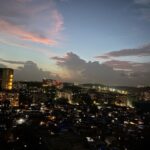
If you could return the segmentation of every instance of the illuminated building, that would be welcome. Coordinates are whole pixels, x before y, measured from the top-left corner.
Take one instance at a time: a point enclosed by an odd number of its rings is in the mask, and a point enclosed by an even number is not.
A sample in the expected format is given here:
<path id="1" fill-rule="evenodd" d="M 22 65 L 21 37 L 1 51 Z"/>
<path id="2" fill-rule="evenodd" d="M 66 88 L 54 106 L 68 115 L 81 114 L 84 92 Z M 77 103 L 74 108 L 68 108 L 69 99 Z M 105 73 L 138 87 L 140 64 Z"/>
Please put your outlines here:
<path id="1" fill-rule="evenodd" d="M 0 89 L 5 90 L 11 90 L 12 89 L 13 81 L 13 69 L 7 68 L 0 68 Z"/>
<path id="2" fill-rule="evenodd" d="M 6 101 L 4 100 L 8 100 L 9 101 L 11 106 L 14 107 L 18 107 L 19 105 L 19 93 L 18 92 L 8 91 L 10 92 L 2 91 L 0 93 L 0 103 Z"/>
<path id="3" fill-rule="evenodd" d="M 42 83 L 43 87 L 52 87 L 53 86 L 58 88 L 62 88 L 62 82 L 58 81 L 59 80 L 47 79 L 43 79 L 43 85 Z"/>

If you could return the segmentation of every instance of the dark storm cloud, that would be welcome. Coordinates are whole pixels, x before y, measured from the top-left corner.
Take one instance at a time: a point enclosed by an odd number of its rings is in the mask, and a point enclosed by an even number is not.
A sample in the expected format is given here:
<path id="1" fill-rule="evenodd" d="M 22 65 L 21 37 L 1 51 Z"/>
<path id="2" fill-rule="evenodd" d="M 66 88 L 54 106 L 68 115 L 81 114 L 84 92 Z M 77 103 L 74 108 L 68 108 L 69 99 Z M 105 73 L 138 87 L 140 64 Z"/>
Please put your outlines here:
<path id="1" fill-rule="evenodd" d="M 15 69 L 14 74 L 15 80 L 19 80 L 22 81 L 20 80 L 35 81 L 40 81 L 44 78 L 53 78 L 55 77 L 52 73 L 48 71 L 44 71 L 37 66 L 37 64 L 31 61 L 27 61 L 27 63 L 26 61 L 23 67 L 19 67 L 18 69 Z"/>
<path id="2" fill-rule="evenodd" d="M 0 58 L 0 61 L 3 62 L 13 64 L 24 64 L 26 63 L 22 61 L 18 61 L 8 60 Z"/>
<path id="3" fill-rule="evenodd" d="M 112 57 L 117 57 L 132 56 L 150 56 L 150 44 L 145 46 L 144 46 L 140 48 L 130 49 L 124 49 L 117 51 L 113 51 L 100 56 L 96 56 L 96 58 L 108 59 Z"/>

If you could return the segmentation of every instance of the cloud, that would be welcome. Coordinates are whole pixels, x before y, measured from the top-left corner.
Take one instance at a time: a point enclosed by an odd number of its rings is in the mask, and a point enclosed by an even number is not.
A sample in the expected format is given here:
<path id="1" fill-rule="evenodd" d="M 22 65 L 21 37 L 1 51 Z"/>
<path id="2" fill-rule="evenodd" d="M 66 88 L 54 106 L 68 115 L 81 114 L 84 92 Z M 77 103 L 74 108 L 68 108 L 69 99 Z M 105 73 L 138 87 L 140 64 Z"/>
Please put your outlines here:
<path id="1" fill-rule="evenodd" d="M 150 0 L 135 0 L 133 1 L 137 4 L 141 4 L 144 5 L 150 4 Z"/>
<path id="2" fill-rule="evenodd" d="M 53 57 L 51 58 L 57 61 L 57 65 L 64 67 L 66 67 L 70 69 L 77 69 L 75 70 L 82 68 L 86 63 L 83 59 L 79 59 L 81 58 L 77 55 L 71 52 L 67 53 L 64 57 L 59 57 L 55 56 L 57 57 Z"/>
<path id="3" fill-rule="evenodd" d="M 147 20 L 145 21 L 150 21 L 150 0 L 134 0 L 134 2 L 138 7 L 137 8 L 138 12 L 140 12 L 142 19 Z"/>
<path id="4" fill-rule="evenodd" d="M 117 70 L 122 71 L 122 75 L 127 78 L 128 78 L 128 82 L 129 82 L 134 85 L 138 85 L 139 84 L 144 85 L 148 85 L 149 87 L 150 81 L 150 77 L 149 79 L 150 73 L 150 62 L 145 63 L 141 63 L 129 61 L 123 61 L 115 60 L 112 60 L 104 62 L 104 64 L 114 69 L 115 70 Z"/>
<path id="5" fill-rule="evenodd" d="M 69 2 L 71 0 L 58 0 L 61 2 Z"/>
<path id="6" fill-rule="evenodd" d="M 52 33 L 54 34 L 58 34 L 62 29 L 63 31 L 63 26 L 64 24 L 62 15 L 56 10 L 55 9 L 52 13 L 53 19 L 54 21 Z"/>
<path id="7" fill-rule="evenodd" d="M 55 41 L 45 37 L 43 37 L 37 34 L 31 32 L 25 31 L 22 27 L 14 25 L 15 24 L 11 24 L 8 22 L 1 20 L 0 23 L 0 31 L 3 32 L 14 35 L 22 39 L 23 40 L 28 40 L 30 41 L 44 44 L 53 45 L 57 42 Z"/>
<path id="8" fill-rule="evenodd" d="M 141 9 L 139 9 L 142 15 L 142 18 L 145 20 L 150 21 L 150 4 L 149 7 L 139 8 Z"/>
<path id="9" fill-rule="evenodd" d="M 56 78 L 56 76 L 50 72 L 48 71 L 44 71 L 37 66 L 37 64 L 31 61 L 26 61 L 28 62 L 25 62 L 24 66 L 14 70 L 14 76 L 15 80 L 23 81 L 27 80 L 25 81 L 40 81 L 44 78 Z"/>
<path id="10" fill-rule="evenodd" d="M 0 59 L 0 61 L 8 63 L 18 64 L 22 64 L 22 67 L 20 67 L 16 69 L 14 69 L 14 74 L 15 80 L 37 81 L 41 81 L 43 78 L 47 78 L 58 79 L 64 81 L 74 82 L 87 83 L 100 83 L 110 85 L 120 85 L 135 86 L 140 84 L 145 85 L 150 85 L 150 78 L 149 80 L 150 72 L 150 62 L 144 63 L 137 63 L 130 61 L 121 61 L 115 60 L 107 61 L 101 64 L 100 63 L 96 61 L 92 62 L 90 61 L 88 62 L 81 58 L 77 55 L 71 52 L 69 52 L 63 57 L 58 57 L 58 56 L 50 58 L 51 59 L 55 61 L 59 72 L 55 72 L 45 71 L 38 67 L 36 63 L 31 61 L 21 62 L 23 61 L 16 61 Z M 1 63 L 0 67 L 7 67 L 6 65 Z"/>
<path id="11" fill-rule="evenodd" d="M 30 2 L 33 0 L 15 0 L 18 2 L 23 2 L 21 3 Z"/>
<path id="12" fill-rule="evenodd" d="M 60 70 L 63 70 L 63 72 L 60 71 L 59 75 L 62 79 L 63 80 L 76 82 L 89 83 L 99 83 L 111 85 L 122 85 L 135 86 L 139 84 L 143 84 L 148 85 L 150 84 L 149 74 L 150 76 L 150 63 L 135 63 L 128 61 L 119 61 L 115 60 L 107 61 L 101 64 L 100 63 L 96 61 L 92 62 L 90 61 L 88 62 L 82 59 L 77 55 L 71 52 L 69 52 L 63 57 L 58 57 L 58 56 L 50 58 L 56 61 L 56 65 L 58 66 Z M 64 72 L 66 73 L 64 74 L 62 73 Z"/>
<path id="13" fill-rule="evenodd" d="M 119 71 L 121 71 L 123 76 L 126 78 L 128 78 L 128 80 L 127 82 L 131 84 L 136 85 L 140 84 L 149 85 L 150 83 L 149 74 L 150 76 L 150 62 L 144 62 L 146 63 L 138 62 L 133 62 L 131 58 L 131 61 L 127 61 L 115 60 L 114 58 L 129 56 L 144 57 L 149 57 L 150 55 L 150 44 L 139 48 L 131 49 L 125 49 L 117 51 L 113 51 L 100 56 L 95 57 L 99 59 L 103 59 L 106 61 L 102 63 L 110 67 L 114 70 Z"/>
<path id="14" fill-rule="evenodd" d="M 25 64 L 25 62 L 23 61 L 19 61 L 7 60 L 0 58 L 0 61 L 3 62 L 13 64 Z"/>
<path id="15" fill-rule="evenodd" d="M 144 46 L 140 48 L 130 49 L 124 49 L 117 51 L 113 51 L 100 56 L 96 56 L 96 58 L 105 59 L 109 59 L 113 57 L 117 57 L 132 56 L 139 56 L 137 57 L 142 56 L 150 56 L 150 44 L 145 46 Z"/>
<path id="16" fill-rule="evenodd" d="M 59 37 L 64 24 L 62 15 L 60 13 L 56 8 L 53 0 L 8 0 L 10 1 L 1 0 L 0 3 L 0 32 L 7 35 L 12 36 L 18 37 L 19 39 L 49 45 L 55 45 L 57 42 L 58 37 Z"/>
<path id="17" fill-rule="evenodd" d="M 117 72 L 112 69 L 104 64 L 100 64 L 96 61 L 94 62 L 90 62 L 92 61 L 87 62 L 79 57 L 79 56 L 71 52 L 69 53 L 67 53 L 66 56 L 62 57 L 56 57 L 50 58 L 56 61 L 57 66 L 61 69 L 66 73 L 64 77 L 63 71 L 62 73 L 59 73 L 63 80 L 71 81 L 74 82 L 74 81 L 78 82 L 82 82 L 86 83 L 88 82 L 108 84 L 123 84 L 123 81 L 124 83 L 126 79 L 122 76 L 120 72 Z"/>
<path id="18" fill-rule="evenodd" d="M 104 64 L 116 70 L 121 70 L 130 71 L 132 68 L 132 63 L 129 61 L 125 61 L 113 60 L 109 60 L 111 61 L 107 61 L 102 64 Z"/>
<path id="19" fill-rule="evenodd" d="M 131 72 L 142 72 L 140 73 L 146 72 L 150 72 L 150 62 L 144 63 L 143 63 L 128 61 L 112 60 L 108 61 L 107 61 L 102 64 L 104 64 L 116 70 L 121 70 Z"/>
<path id="20" fill-rule="evenodd" d="M 3 64 L 0 63 L 0 68 L 6 68 L 7 66 Z"/>

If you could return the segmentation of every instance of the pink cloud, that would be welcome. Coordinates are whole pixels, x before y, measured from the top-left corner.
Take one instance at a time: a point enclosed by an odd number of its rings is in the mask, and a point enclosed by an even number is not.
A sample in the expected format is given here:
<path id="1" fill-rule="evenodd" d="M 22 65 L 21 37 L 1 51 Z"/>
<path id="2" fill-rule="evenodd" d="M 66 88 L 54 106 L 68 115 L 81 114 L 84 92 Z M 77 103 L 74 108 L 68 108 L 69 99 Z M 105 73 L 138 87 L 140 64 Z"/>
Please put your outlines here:
<path id="1" fill-rule="evenodd" d="M 53 10 L 52 14 L 53 22 L 54 20 L 52 31 L 51 29 L 52 33 L 53 34 L 57 35 L 60 31 L 62 31 L 64 23 L 62 15 L 56 10 Z"/>
<path id="2" fill-rule="evenodd" d="M 4 1 L 0 2 L 1 13 L 0 14 L 0 32 L 2 33 L 6 33 L 11 37 L 16 36 L 14 37 L 18 37 L 22 40 L 25 40 L 44 44 L 53 45 L 57 44 L 59 39 L 62 40 L 63 38 L 61 32 L 63 28 L 64 24 L 63 16 L 62 15 L 56 7 L 55 1 L 53 0 L 44 0 L 40 1 L 34 0 L 11 0 L 8 2 Z"/>
<path id="3" fill-rule="evenodd" d="M 52 45 L 56 44 L 56 41 L 52 39 L 46 38 L 48 37 L 43 37 L 31 32 L 25 30 L 23 27 L 15 25 L 3 20 L 0 20 L 0 31 L 4 33 L 10 34 L 18 37 L 24 40 L 26 40 L 39 43 L 50 45 Z"/>

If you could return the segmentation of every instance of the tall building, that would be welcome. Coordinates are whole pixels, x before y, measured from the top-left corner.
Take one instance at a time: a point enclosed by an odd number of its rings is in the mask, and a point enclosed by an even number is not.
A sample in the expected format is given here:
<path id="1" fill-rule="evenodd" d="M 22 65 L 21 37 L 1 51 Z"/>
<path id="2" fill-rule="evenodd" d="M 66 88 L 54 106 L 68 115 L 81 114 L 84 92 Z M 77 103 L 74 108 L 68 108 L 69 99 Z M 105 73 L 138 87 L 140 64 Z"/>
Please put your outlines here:
<path id="1" fill-rule="evenodd" d="M 12 89 L 13 81 L 13 69 L 7 68 L 0 68 L 0 89 L 5 90 L 11 90 Z"/>

